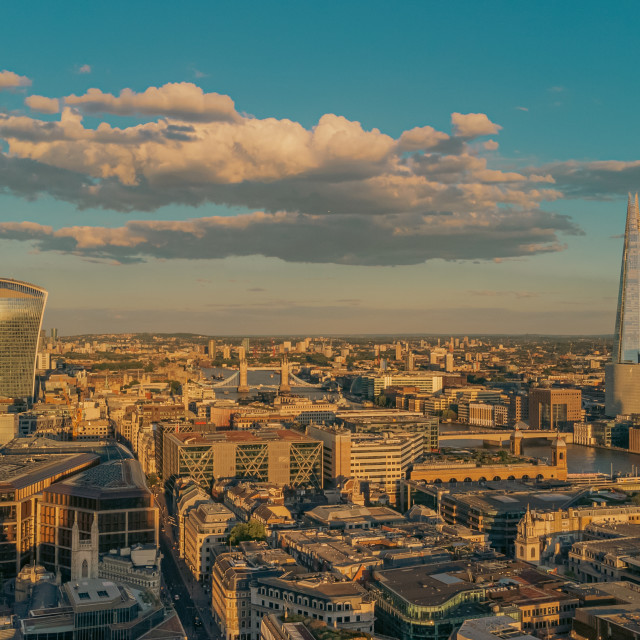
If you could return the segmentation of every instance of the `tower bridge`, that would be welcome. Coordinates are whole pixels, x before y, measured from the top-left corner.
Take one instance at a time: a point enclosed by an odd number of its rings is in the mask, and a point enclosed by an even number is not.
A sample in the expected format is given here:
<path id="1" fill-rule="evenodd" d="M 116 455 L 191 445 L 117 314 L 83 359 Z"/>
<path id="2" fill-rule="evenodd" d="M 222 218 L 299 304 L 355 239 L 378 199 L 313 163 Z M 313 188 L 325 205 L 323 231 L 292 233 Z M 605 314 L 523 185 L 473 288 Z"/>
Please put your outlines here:
<path id="1" fill-rule="evenodd" d="M 251 367 L 247 365 L 246 360 L 241 360 L 239 369 L 229 369 L 230 375 L 222 381 L 213 381 L 212 388 L 230 388 L 237 387 L 238 392 L 247 392 L 252 388 L 277 388 L 282 392 L 287 392 L 292 388 L 313 388 L 320 389 L 322 384 L 313 384 L 303 380 L 291 372 L 289 362 L 285 356 L 280 365 L 255 366 Z M 280 382 L 279 386 L 262 384 L 249 384 L 248 377 L 248 371 L 272 371 L 280 373 Z"/>

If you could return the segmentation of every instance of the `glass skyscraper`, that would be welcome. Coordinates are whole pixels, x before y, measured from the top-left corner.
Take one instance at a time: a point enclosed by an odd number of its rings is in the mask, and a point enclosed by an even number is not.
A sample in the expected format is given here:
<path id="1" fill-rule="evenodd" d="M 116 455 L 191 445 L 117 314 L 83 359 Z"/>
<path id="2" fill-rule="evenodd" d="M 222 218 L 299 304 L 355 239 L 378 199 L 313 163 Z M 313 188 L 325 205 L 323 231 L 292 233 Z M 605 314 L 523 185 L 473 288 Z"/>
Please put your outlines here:
<path id="1" fill-rule="evenodd" d="M 637 193 L 635 198 L 629 195 L 622 261 L 614 338 L 611 363 L 605 366 L 605 414 L 610 417 L 640 413 L 640 213 Z"/>
<path id="2" fill-rule="evenodd" d="M 640 215 L 638 203 L 638 194 L 634 199 L 629 195 L 620 281 L 612 359 L 613 363 L 627 363 L 638 364 L 640 360 Z"/>
<path id="3" fill-rule="evenodd" d="M 48 293 L 43 289 L 25 282 L 0 278 L 0 397 L 29 400 L 33 398 L 34 390 L 36 358 L 43 315 Z"/>

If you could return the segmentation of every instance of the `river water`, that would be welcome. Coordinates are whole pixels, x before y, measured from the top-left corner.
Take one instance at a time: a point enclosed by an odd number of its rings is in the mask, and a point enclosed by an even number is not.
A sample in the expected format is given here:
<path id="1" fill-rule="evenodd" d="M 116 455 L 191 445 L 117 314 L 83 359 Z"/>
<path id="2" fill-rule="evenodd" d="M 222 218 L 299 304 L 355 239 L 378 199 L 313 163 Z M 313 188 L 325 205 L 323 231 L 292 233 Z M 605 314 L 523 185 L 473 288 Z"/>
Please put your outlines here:
<path id="1" fill-rule="evenodd" d="M 634 454 L 622 451 L 595 448 L 569 444 L 567 448 L 567 465 L 569 473 L 584 473 L 599 472 L 608 474 L 612 472 L 630 473 L 634 472 L 634 467 L 640 468 L 640 454 Z M 523 455 L 545 459 L 551 459 L 551 443 L 546 443 L 529 442 L 525 440 L 523 444 Z M 446 442 L 448 447 L 472 448 L 481 446 L 478 441 L 460 439 Z M 442 423 L 441 428 L 442 433 L 464 429 L 465 425 L 458 424 L 452 425 Z"/>
<path id="2" fill-rule="evenodd" d="M 237 391 L 237 382 L 235 382 L 233 387 L 224 387 L 215 389 L 216 397 L 222 399 L 238 400 L 238 398 L 255 396 L 260 391 L 276 390 L 280 382 L 280 375 L 279 371 L 253 371 L 249 370 L 247 373 L 248 383 L 252 390 L 247 394 L 239 394 Z M 326 390 L 307 387 L 299 387 L 292 386 L 292 393 L 309 398 L 313 400 L 319 400 L 325 397 L 331 398 L 336 396 Z M 203 368 L 202 372 L 205 377 L 210 378 L 214 375 L 221 376 L 225 379 L 230 377 L 238 370 L 222 368 Z M 213 383 L 222 382 L 222 380 L 214 380 Z"/>

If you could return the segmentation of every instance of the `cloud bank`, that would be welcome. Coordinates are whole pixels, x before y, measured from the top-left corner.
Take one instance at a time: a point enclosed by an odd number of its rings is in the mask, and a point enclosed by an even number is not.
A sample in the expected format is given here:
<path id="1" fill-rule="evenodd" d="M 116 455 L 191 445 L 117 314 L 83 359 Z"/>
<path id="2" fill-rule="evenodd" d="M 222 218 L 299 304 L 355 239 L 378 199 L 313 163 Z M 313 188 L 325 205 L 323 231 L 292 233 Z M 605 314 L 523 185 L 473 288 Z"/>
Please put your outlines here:
<path id="1" fill-rule="evenodd" d="M 561 163 L 518 171 L 489 164 L 499 143 L 485 137 L 498 135 L 502 128 L 483 113 L 452 113 L 450 133 L 425 125 L 402 131 L 397 138 L 336 114 L 324 114 L 311 128 L 289 119 L 251 117 L 239 112 L 230 96 L 206 92 L 193 83 L 180 82 L 138 91 L 123 89 L 117 96 L 92 87 L 83 94 L 55 98 L 32 94 L 24 102 L 33 111 L 52 116 L 47 119 L 18 113 L 0 113 L 0 137 L 8 150 L 0 155 L 0 192 L 29 199 L 48 195 L 71 203 L 80 209 L 99 208 L 125 212 L 151 212 L 167 204 L 204 208 L 209 204 L 243 208 L 256 213 L 172 221 L 132 221 L 117 229 L 105 228 L 88 218 L 87 226 L 61 228 L 13 222 L 0 225 L 0 239 L 29 241 L 42 251 L 59 251 L 125 262 L 156 258 L 211 258 L 258 254 L 290 261 L 369 265 L 415 264 L 430 259 L 498 259 L 561 250 L 566 245 L 560 236 L 581 233 L 576 224 L 564 216 L 541 210 L 541 205 L 569 194 L 602 193 L 613 174 L 639 172 L 635 166 L 615 167 Z M 135 118 L 136 124 L 118 127 L 119 117 Z M 8 71 L 12 84 L 28 80 Z"/>

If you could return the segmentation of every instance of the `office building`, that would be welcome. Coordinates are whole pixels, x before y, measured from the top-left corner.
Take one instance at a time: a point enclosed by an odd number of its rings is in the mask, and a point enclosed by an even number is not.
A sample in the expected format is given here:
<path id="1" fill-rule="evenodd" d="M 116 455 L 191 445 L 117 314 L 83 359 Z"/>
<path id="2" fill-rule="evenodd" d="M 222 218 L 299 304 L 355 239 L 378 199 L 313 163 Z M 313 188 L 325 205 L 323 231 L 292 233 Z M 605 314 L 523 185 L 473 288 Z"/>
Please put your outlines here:
<path id="1" fill-rule="evenodd" d="M 233 512 L 223 505 L 210 500 L 190 510 L 185 518 L 184 533 L 184 560 L 195 578 L 208 590 L 211 579 L 211 571 L 215 557 L 213 551 L 214 545 L 225 542 L 237 521 Z"/>
<path id="2" fill-rule="evenodd" d="M 531 388 L 529 394 L 529 424 L 532 429 L 544 429 L 565 431 L 570 429 L 574 423 L 581 421 L 583 416 L 580 390 L 576 389 L 544 388 Z"/>
<path id="3" fill-rule="evenodd" d="M 638 205 L 638 194 L 634 199 L 629 195 L 620 280 L 612 356 L 611 362 L 605 366 L 605 414 L 610 417 L 640 413 L 640 336 L 640 213 Z"/>
<path id="4" fill-rule="evenodd" d="M 359 583 L 337 578 L 333 573 L 323 572 L 309 574 L 278 576 L 258 576 L 251 586 L 251 607 L 254 620 L 253 629 L 259 628 L 262 617 L 275 611 L 282 612 L 322 621 L 333 627 L 356 630 L 370 635 L 373 631 L 375 603 L 373 599 Z"/>
<path id="5" fill-rule="evenodd" d="M 34 394 L 35 370 L 42 319 L 48 293 L 43 289 L 31 284 L 9 279 L 0 278 L 0 397 L 32 401 Z"/>
<path id="6" fill-rule="evenodd" d="M 508 616 L 502 615 L 488 617 L 469 620 L 465 621 L 459 629 L 452 636 L 451 640 L 537 640 L 537 637 L 521 630 L 521 623 Z"/>
<path id="7" fill-rule="evenodd" d="M 23 452 L 19 455 L 0 455 L 0 514 L 2 518 L 2 537 L 0 541 L 0 578 L 7 579 L 15 576 L 23 565 L 34 562 L 36 554 L 36 539 L 38 494 L 55 482 L 81 472 L 99 463 L 98 456 L 88 453 L 40 456 L 34 457 L 32 453 Z"/>
<path id="8" fill-rule="evenodd" d="M 363 393 L 367 398 L 372 399 L 382 394 L 387 387 L 399 387 L 406 386 L 415 387 L 418 391 L 428 393 L 435 393 L 442 389 L 442 385 L 443 381 L 442 376 L 427 372 L 403 372 L 405 373 L 371 375 L 363 376 L 361 380 Z"/>
<path id="9" fill-rule="evenodd" d="M 251 585 L 259 578 L 281 575 L 287 571 L 294 571 L 298 569 L 295 560 L 281 549 L 270 550 L 265 543 L 243 543 L 242 551 L 219 554 L 216 558 L 212 570 L 212 612 L 214 619 L 222 629 L 224 640 L 258 640 L 260 621 L 252 612 L 251 601 Z"/>
<path id="10" fill-rule="evenodd" d="M 213 338 L 208 341 L 208 354 L 211 360 L 215 359 L 216 355 L 216 342 Z"/>
<path id="11" fill-rule="evenodd" d="M 88 579 L 66 583 L 58 590 L 53 589 L 49 597 L 20 621 L 20 631 L 24 640 L 84 640 L 90 638 L 94 640 L 135 640 L 148 632 L 154 637 L 166 638 L 179 637 L 178 632 L 186 636 L 174 612 L 166 613 L 162 603 L 148 592 L 133 591 L 110 581 L 99 579 Z"/>
<path id="12" fill-rule="evenodd" d="M 402 480 L 406 477 L 409 466 L 424 454 L 424 435 L 419 432 L 409 432 L 353 433 L 345 428 L 310 425 L 307 430 L 308 435 L 323 442 L 323 463 L 326 482 L 341 482 L 348 478 L 358 479 L 380 487 L 389 497 L 392 502 L 396 503 Z"/>
<path id="13" fill-rule="evenodd" d="M 68 479 L 55 483 L 44 490 L 38 505 L 38 561 L 48 570 L 61 573 L 63 581 L 85 576 L 85 571 L 96 572 L 100 554 L 106 554 L 112 550 L 139 544 L 143 545 L 158 544 L 159 513 L 138 462 L 134 460 L 121 460 L 99 465 Z"/>
<path id="14" fill-rule="evenodd" d="M 164 433 L 163 478 L 172 483 L 176 478 L 190 476 L 204 488 L 208 490 L 214 481 L 223 478 L 243 478 L 272 483 L 282 486 L 320 488 L 322 484 L 322 444 L 296 431 L 285 429 L 264 429 L 253 431 L 232 431 L 216 433 Z"/>

